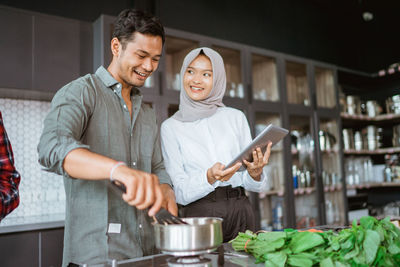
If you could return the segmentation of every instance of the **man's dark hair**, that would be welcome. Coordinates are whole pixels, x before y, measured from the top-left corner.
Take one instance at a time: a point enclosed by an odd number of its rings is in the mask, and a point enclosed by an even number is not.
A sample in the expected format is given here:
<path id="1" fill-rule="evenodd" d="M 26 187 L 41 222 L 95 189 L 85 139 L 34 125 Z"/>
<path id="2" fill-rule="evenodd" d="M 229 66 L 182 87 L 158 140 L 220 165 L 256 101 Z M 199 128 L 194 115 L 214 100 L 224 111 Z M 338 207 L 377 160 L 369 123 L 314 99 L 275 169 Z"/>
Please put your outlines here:
<path id="1" fill-rule="evenodd" d="M 165 41 L 165 36 L 164 29 L 159 19 L 149 14 L 147 14 L 139 10 L 129 9 L 124 9 L 118 16 L 114 24 L 114 29 L 113 33 L 112 38 L 116 37 L 122 43 L 122 48 L 125 49 L 127 42 L 134 40 L 134 33 L 137 32 L 154 36 L 161 36 L 163 45 Z"/>

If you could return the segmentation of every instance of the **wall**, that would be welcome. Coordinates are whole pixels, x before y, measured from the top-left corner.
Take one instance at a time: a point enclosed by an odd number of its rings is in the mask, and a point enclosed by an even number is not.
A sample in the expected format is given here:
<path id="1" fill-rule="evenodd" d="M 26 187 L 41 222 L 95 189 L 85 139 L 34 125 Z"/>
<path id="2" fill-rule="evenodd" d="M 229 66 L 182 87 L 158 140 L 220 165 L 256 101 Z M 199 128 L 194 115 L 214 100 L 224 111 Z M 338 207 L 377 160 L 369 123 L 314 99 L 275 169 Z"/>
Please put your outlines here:
<path id="1" fill-rule="evenodd" d="M 250 1 L 228 0 L 201 0 L 196 1 L 178 0 L 147 0 L 81 1 L 56 1 L 0 0 L 1 4 L 92 22 L 102 13 L 116 16 L 121 9 L 137 6 L 146 6 L 145 2 L 152 2 L 152 5 L 148 4 L 162 20 L 165 26 L 241 43 L 331 63 L 350 68 L 370 72 L 375 72 L 395 62 L 400 60 L 400 35 L 395 34 L 397 12 L 400 8 L 400 2 L 395 0 L 382 1 L 364 0 L 340 0 L 336 1 L 310 0 L 295 1 L 291 0 L 254 0 Z M 375 16 L 372 21 L 367 23 L 363 21 L 361 15 L 364 10 L 372 10 Z"/>

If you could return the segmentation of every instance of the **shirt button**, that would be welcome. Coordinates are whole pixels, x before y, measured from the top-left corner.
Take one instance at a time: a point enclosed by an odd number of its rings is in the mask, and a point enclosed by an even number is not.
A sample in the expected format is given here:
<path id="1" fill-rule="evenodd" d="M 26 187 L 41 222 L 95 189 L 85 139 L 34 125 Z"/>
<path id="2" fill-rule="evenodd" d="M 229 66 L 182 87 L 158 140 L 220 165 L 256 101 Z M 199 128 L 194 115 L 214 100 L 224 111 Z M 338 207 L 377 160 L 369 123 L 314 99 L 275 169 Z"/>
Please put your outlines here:
<path id="1" fill-rule="evenodd" d="M 115 94 L 116 92 L 115 88 L 114 90 L 113 90 Z"/>
<path id="2" fill-rule="evenodd" d="M 118 84 L 117 87 L 119 90 L 121 88 L 121 84 Z"/>
<path id="3" fill-rule="evenodd" d="M 136 166 L 136 162 L 132 162 L 132 166 Z"/>
<path id="4" fill-rule="evenodd" d="M 142 228 L 142 224 L 139 224 L 139 228 L 141 229 Z"/>
<path id="5" fill-rule="evenodd" d="M 127 107 L 126 105 L 123 106 L 125 110 Z"/>

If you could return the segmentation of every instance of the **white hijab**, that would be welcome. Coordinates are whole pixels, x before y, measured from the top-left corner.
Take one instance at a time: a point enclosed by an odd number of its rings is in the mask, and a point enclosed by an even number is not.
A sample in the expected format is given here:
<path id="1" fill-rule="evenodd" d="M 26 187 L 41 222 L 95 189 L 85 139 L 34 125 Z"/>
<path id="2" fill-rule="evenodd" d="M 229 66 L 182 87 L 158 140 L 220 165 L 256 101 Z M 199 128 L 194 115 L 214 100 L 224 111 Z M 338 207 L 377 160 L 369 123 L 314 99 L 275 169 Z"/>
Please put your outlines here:
<path id="1" fill-rule="evenodd" d="M 226 88 L 226 75 L 222 57 L 215 51 L 207 47 L 203 47 L 192 50 L 184 59 L 180 74 L 181 80 L 180 102 L 178 111 L 173 116 L 174 119 L 184 122 L 190 122 L 209 117 L 213 115 L 217 110 L 217 108 L 225 106 L 222 101 Z M 213 87 L 210 93 L 206 99 L 199 101 L 192 100 L 187 94 L 183 86 L 184 75 L 189 65 L 202 51 L 210 60 L 212 65 L 213 75 Z"/>

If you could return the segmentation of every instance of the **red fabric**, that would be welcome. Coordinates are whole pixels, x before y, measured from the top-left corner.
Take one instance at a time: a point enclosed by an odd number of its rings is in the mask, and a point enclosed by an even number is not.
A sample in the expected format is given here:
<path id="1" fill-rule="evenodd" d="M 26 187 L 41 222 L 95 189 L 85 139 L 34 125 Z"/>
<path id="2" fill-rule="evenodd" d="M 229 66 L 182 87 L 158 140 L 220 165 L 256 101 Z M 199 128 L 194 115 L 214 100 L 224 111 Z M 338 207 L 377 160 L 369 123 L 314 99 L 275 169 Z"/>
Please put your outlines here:
<path id="1" fill-rule="evenodd" d="M 2 116 L 0 111 L 0 220 L 2 219 L 19 205 L 19 193 L 18 188 L 20 181 L 20 174 L 16 170 L 14 166 L 14 158 L 12 148 L 7 135 L 6 131 L 4 127 Z"/>

